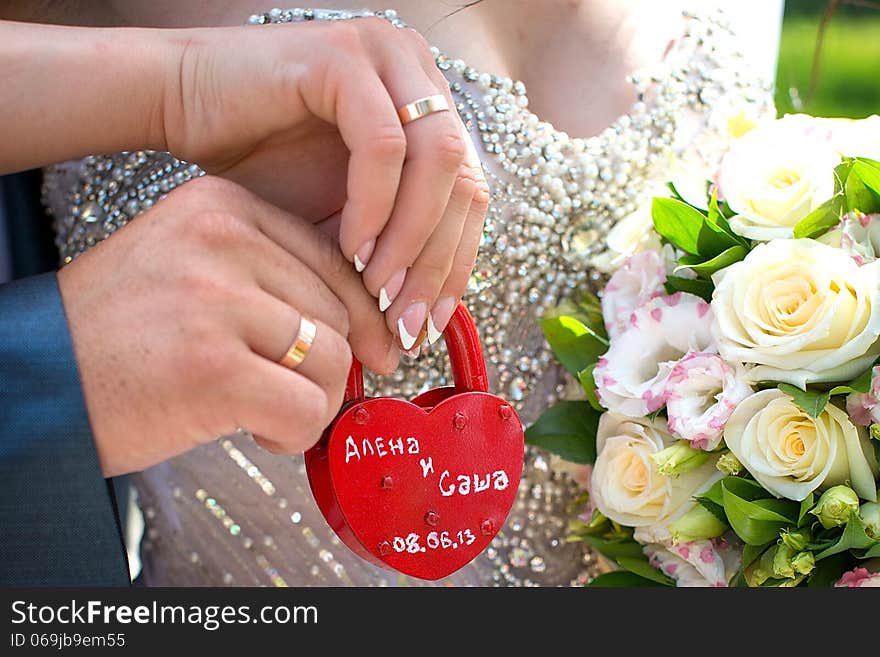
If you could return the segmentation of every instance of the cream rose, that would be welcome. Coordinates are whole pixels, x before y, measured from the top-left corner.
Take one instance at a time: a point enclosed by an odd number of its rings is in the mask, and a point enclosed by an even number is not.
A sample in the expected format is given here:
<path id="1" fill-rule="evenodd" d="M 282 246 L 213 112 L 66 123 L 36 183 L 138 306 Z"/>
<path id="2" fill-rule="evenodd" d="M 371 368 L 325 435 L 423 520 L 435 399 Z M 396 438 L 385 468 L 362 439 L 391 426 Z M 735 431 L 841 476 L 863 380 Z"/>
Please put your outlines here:
<path id="1" fill-rule="evenodd" d="M 750 372 L 751 381 L 771 380 L 791 383 L 803 388 L 808 382 L 849 380 L 867 369 L 880 352 L 880 298 L 880 260 L 860 267 L 844 252 L 808 239 L 776 240 L 758 246 L 743 260 L 715 274 L 713 278 L 716 287 L 711 304 L 713 312 L 713 333 L 721 356 L 726 360 L 757 364 Z"/>
<path id="2" fill-rule="evenodd" d="M 718 177 L 719 194 L 737 214 L 729 220 L 733 231 L 749 239 L 762 240 L 792 237 L 794 225 L 832 196 L 834 191 L 834 179 L 833 170 L 842 160 L 828 138 L 820 138 L 802 129 L 798 122 L 782 119 L 750 131 L 734 142 L 723 158 Z"/>
<path id="3" fill-rule="evenodd" d="M 789 396 L 777 389 L 769 389 L 755 393 L 740 403 L 729 419 L 724 432 L 724 440 L 731 451 L 762 486 L 775 496 L 800 501 L 812 492 L 847 482 L 863 499 L 876 501 L 877 493 L 871 461 L 866 455 L 871 453 L 866 432 L 853 424 L 844 411 L 829 403 L 815 420 L 797 407 Z"/>
<path id="4" fill-rule="evenodd" d="M 710 458 L 706 463 L 675 478 L 660 474 L 651 456 L 676 442 L 675 438 L 668 433 L 662 420 L 633 419 L 607 411 L 600 420 L 597 435 L 597 456 L 591 476 L 592 501 L 602 514 L 621 524 L 642 529 L 652 542 L 669 538 L 669 532 L 663 529 L 669 522 L 682 515 L 695 504 L 693 496 L 707 489 L 723 475 L 715 468 L 715 458 Z"/>
<path id="5" fill-rule="evenodd" d="M 634 212 L 616 222 L 608 234 L 605 241 L 608 248 L 592 258 L 590 264 L 601 272 L 611 273 L 619 269 L 629 257 L 647 251 L 659 252 L 662 247 L 660 236 L 654 231 L 651 210 L 651 202 L 641 204 Z M 663 196 L 667 195 L 663 190 L 657 190 L 656 196 Z"/>
<path id="6" fill-rule="evenodd" d="M 873 115 L 864 119 L 857 120 L 841 118 L 829 119 L 815 119 L 822 122 L 831 130 L 831 139 L 834 146 L 840 153 L 852 157 L 865 157 L 880 161 L 880 116 Z"/>

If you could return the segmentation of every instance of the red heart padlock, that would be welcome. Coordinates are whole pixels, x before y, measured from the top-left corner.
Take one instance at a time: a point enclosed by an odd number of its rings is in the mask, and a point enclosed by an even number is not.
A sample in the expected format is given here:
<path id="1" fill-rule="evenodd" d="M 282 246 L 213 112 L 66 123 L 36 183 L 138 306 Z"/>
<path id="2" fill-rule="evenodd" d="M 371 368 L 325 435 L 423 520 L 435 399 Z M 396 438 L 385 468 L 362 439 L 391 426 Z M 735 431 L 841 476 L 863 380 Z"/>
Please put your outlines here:
<path id="1" fill-rule="evenodd" d="M 454 387 L 434 388 L 409 401 L 393 398 L 364 398 L 361 363 L 353 362 L 343 408 L 317 444 L 306 453 L 306 465 L 313 494 L 328 523 L 348 547 L 369 562 L 421 579 L 436 580 L 457 571 L 484 550 L 504 523 L 515 499 L 523 465 L 524 437 L 521 421 L 513 408 L 503 399 L 489 393 L 485 364 L 473 320 L 463 305 L 458 306 L 444 334 L 454 377 Z"/>

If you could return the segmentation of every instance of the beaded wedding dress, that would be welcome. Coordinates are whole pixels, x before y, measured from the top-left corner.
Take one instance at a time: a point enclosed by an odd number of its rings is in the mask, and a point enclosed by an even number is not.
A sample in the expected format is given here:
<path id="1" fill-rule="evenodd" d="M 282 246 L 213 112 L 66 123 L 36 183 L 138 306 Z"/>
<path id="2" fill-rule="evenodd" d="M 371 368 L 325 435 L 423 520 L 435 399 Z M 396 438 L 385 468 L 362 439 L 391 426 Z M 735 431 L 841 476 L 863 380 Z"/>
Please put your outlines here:
<path id="1" fill-rule="evenodd" d="M 526 425 L 566 390 L 566 380 L 544 343 L 538 320 L 545 311 L 591 287 L 601 278 L 597 260 L 609 260 L 607 237 L 615 223 L 634 212 L 665 179 L 671 153 L 688 161 L 711 160 L 726 139 L 728 118 L 737 108 L 753 115 L 772 111 L 769 91 L 736 51 L 735 38 L 721 15 L 684 14 L 681 35 L 656 67 L 632 75 L 639 101 L 602 133 L 586 140 L 569 137 L 530 112 L 524 84 L 484 73 L 434 50 L 437 66 L 446 74 L 461 115 L 481 149 L 492 196 L 479 256 L 465 301 L 477 321 L 494 391 L 514 403 Z M 430 585 L 374 567 L 352 554 L 329 529 L 312 499 L 302 457 L 283 457 L 264 452 L 244 433 L 221 439 L 133 476 L 146 527 L 140 547 L 144 582 L 149 585 Z M 506 525 L 482 555 L 439 585 L 575 585 L 585 583 L 597 569 L 596 557 L 582 545 L 565 543 L 566 525 L 578 487 L 539 450 L 529 449 L 517 499 Z M 46 169 L 44 200 L 55 216 L 58 244 L 64 264 L 130 221 L 174 188 L 201 174 L 200 170 L 165 153 L 130 152 L 66 163 Z M 394 375 L 366 382 L 374 394 L 410 397 L 429 387 L 447 383 L 445 350 L 440 343 L 411 363 L 404 363 Z M 370 14 L 313 10 L 275 10 L 250 17 L 251 24 L 354 18 Z M 394 11 L 375 14 L 403 26 Z"/>

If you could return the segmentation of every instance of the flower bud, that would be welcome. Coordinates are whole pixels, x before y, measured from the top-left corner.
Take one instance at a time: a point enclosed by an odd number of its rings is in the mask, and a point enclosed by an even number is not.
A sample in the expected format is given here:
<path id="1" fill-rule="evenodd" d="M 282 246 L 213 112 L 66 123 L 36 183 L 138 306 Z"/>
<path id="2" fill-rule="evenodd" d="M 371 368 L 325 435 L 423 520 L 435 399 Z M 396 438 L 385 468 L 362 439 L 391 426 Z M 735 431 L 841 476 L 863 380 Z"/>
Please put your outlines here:
<path id="1" fill-rule="evenodd" d="M 815 567 L 815 559 L 813 553 L 808 551 L 801 551 L 792 559 L 791 563 L 796 573 L 803 575 L 807 575 L 812 572 Z"/>
<path id="2" fill-rule="evenodd" d="M 675 543 L 680 543 L 703 539 L 716 538 L 728 530 L 728 526 L 699 503 L 686 513 L 676 520 L 670 523 L 668 527 Z"/>
<path id="3" fill-rule="evenodd" d="M 651 455 L 651 458 L 657 466 L 658 471 L 665 476 L 674 477 L 684 474 L 702 465 L 710 456 L 709 452 L 691 447 L 687 441 L 679 441 L 672 445 Z"/>
<path id="4" fill-rule="evenodd" d="M 859 516 L 865 527 L 866 534 L 873 539 L 880 539 L 880 504 L 873 502 L 865 502 L 859 509 Z"/>
<path id="5" fill-rule="evenodd" d="M 790 547 L 784 543 L 778 545 L 773 555 L 772 568 L 772 576 L 775 578 L 789 580 L 794 580 L 811 573 L 815 566 L 815 559 L 811 552 L 803 551 L 799 551 Z M 780 584 L 781 587 L 786 584 Z"/>
<path id="6" fill-rule="evenodd" d="M 746 569 L 745 574 L 746 581 L 749 587 L 757 587 L 762 585 L 769 579 L 774 576 L 774 563 L 777 550 L 777 546 L 773 546 L 764 551 L 761 556 L 753 561 L 751 565 Z"/>
<path id="7" fill-rule="evenodd" d="M 781 537 L 782 542 L 791 549 L 797 552 L 801 551 L 811 542 L 812 538 L 809 530 L 805 528 L 801 529 L 788 531 L 783 530 Z"/>
<path id="8" fill-rule="evenodd" d="M 716 463 L 716 468 L 723 473 L 727 475 L 739 475 L 743 470 L 743 465 L 731 451 L 725 451 Z"/>
<path id="9" fill-rule="evenodd" d="M 880 440 L 880 424 L 875 423 L 870 425 L 870 437 L 875 440 Z"/>
<path id="10" fill-rule="evenodd" d="M 818 517 L 819 521 L 826 530 L 846 524 L 852 514 L 859 512 L 859 499 L 857 494 L 849 487 L 845 485 L 836 485 L 825 491 L 821 496 L 818 503 L 810 512 Z"/>

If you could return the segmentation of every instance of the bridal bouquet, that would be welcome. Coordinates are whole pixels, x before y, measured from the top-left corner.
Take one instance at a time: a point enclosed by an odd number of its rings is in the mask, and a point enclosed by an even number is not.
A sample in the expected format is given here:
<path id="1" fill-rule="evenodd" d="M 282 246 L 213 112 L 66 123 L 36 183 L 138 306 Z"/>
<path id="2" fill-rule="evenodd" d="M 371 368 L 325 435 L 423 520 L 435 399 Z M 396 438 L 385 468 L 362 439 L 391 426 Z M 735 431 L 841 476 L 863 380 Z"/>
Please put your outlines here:
<path id="1" fill-rule="evenodd" d="M 545 447 L 575 467 L 585 490 L 569 538 L 589 543 L 621 568 L 597 577 L 591 585 L 768 586 L 880 586 L 880 505 L 878 501 L 878 464 L 880 460 L 880 161 L 880 116 L 858 121 L 824 119 L 794 115 L 756 127 L 734 141 L 705 185 L 669 185 L 669 196 L 652 199 L 649 221 L 637 249 L 615 269 L 599 298 L 589 297 L 542 320 L 544 331 L 558 359 L 581 381 L 587 400 L 567 400 L 549 408 L 527 432 L 527 442 Z"/>

